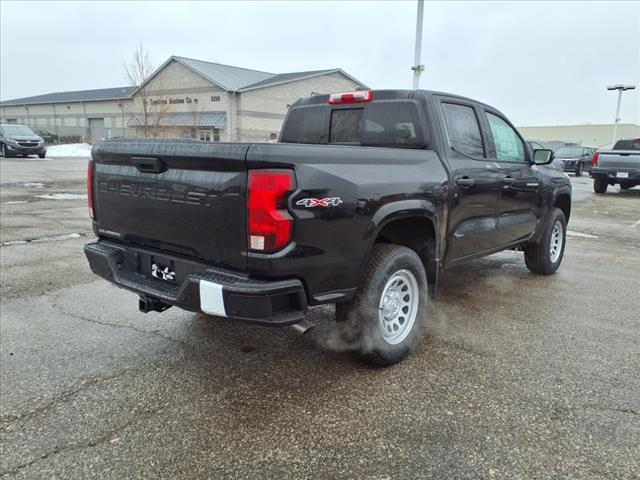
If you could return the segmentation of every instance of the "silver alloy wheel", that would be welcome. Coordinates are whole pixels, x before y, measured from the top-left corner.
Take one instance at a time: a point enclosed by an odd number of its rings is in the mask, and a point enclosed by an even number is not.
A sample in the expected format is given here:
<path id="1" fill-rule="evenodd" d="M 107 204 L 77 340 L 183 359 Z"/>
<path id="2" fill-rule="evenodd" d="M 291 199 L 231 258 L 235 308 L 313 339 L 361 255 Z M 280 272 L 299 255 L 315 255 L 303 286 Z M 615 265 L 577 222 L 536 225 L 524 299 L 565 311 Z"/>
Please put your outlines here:
<path id="1" fill-rule="evenodd" d="M 563 242 L 563 227 L 561 221 L 556 221 L 553 227 L 551 235 L 550 244 L 550 258 L 552 263 L 556 263 L 560 256 L 562 250 Z"/>
<path id="2" fill-rule="evenodd" d="M 394 345 L 402 342 L 408 336 L 416 320 L 420 298 L 418 283 L 413 273 L 405 268 L 394 273 L 389 279 L 383 289 L 379 305 L 378 318 L 379 329 L 383 339 L 389 344 Z"/>

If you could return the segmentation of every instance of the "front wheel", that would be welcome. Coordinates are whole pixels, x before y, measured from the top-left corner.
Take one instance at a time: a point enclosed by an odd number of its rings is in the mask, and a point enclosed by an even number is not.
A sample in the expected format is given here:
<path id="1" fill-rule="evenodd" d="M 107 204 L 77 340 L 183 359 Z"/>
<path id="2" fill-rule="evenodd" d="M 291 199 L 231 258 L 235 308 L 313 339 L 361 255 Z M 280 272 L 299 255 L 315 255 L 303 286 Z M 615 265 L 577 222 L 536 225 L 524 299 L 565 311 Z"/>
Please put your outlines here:
<path id="1" fill-rule="evenodd" d="M 0 144 L 0 152 L 1 156 L 5 158 L 9 158 L 10 156 L 7 149 L 5 144 Z"/>
<path id="2" fill-rule="evenodd" d="M 403 246 L 388 244 L 379 244 L 374 247 L 361 277 L 355 298 L 349 302 L 336 304 L 336 318 L 343 339 L 350 344 L 363 360 L 376 366 L 387 366 L 398 362 L 405 358 L 419 337 L 425 319 L 428 299 L 428 284 L 424 266 L 415 251 Z"/>
<path id="3" fill-rule="evenodd" d="M 581 162 L 575 172 L 575 176 L 577 177 L 581 177 L 583 173 L 584 169 L 584 166 Z"/>
<path id="4" fill-rule="evenodd" d="M 533 273 L 544 275 L 549 275 L 555 273 L 559 267 L 562 261 L 566 242 L 566 220 L 563 212 L 558 208 L 554 208 L 551 212 L 547 223 L 539 241 L 528 245 L 524 247 L 525 262 L 529 270 Z"/>
<path id="5" fill-rule="evenodd" d="M 608 183 L 607 179 L 599 176 L 594 178 L 594 182 L 593 189 L 594 187 L 594 192 L 599 194 L 603 194 L 607 191 Z"/>
<path id="6" fill-rule="evenodd" d="M 46 155 L 46 152 L 41 152 L 43 153 L 38 153 L 38 157 L 41 159 L 44 159 Z"/>

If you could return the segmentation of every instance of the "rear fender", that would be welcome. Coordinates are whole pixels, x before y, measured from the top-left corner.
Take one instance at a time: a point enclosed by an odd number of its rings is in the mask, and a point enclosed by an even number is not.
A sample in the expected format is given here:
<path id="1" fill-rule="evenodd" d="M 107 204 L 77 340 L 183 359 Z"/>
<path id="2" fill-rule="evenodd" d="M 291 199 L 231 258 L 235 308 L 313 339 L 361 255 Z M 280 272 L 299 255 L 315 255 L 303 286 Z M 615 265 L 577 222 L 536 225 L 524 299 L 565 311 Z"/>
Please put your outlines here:
<path id="1" fill-rule="evenodd" d="M 430 222 L 434 232 L 434 238 L 435 244 L 432 249 L 432 254 L 428 255 L 428 262 L 425 262 L 428 276 L 433 290 L 435 290 L 438 274 L 441 266 L 442 250 L 444 243 L 440 237 L 438 226 L 438 211 L 436 205 L 427 200 L 419 199 L 409 199 L 386 204 L 376 211 L 371 219 L 366 231 L 364 240 L 366 243 L 366 252 L 370 252 L 376 240 L 387 225 L 398 220 L 416 218 L 424 219 Z M 360 267 L 361 272 L 368 258 L 368 253 L 362 260 Z M 416 236 L 420 236 L 420 232 L 415 232 Z"/>

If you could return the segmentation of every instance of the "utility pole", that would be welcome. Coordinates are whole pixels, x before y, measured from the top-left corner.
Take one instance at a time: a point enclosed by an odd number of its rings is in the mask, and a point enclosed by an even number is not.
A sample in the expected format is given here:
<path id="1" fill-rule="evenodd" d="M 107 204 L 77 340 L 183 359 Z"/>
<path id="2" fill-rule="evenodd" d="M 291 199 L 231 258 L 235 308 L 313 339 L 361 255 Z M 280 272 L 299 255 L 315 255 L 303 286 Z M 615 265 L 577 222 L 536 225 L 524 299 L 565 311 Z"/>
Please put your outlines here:
<path id="1" fill-rule="evenodd" d="M 618 90 L 618 95 L 616 113 L 614 121 L 614 126 L 612 142 L 612 148 L 616 141 L 617 137 L 618 124 L 621 120 L 620 115 L 622 92 L 628 90 L 632 90 L 637 87 L 634 85 L 625 85 L 619 84 L 607 86 L 607 90 L 611 91 Z"/>
<path id="2" fill-rule="evenodd" d="M 422 32 L 423 26 L 423 20 L 424 0 L 418 0 L 417 5 L 417 21 L 416 28 L 415 51 L 414 65 L 410 68 L 413 70 L 413 89 L 416 90 L 419 88 L 419 82 L 421 73 L 425 70 L 425 66 L 420 63 L 421 59 Z"/>

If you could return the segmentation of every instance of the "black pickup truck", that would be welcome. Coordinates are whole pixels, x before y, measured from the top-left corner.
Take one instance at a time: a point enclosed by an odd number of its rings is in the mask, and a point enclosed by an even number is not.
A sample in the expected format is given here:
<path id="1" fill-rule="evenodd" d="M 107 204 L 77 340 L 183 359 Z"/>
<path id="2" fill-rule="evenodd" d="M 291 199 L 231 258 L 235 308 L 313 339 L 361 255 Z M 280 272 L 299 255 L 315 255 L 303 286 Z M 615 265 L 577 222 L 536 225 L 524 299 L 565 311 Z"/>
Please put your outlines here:
<path id="1" fill-rule="evenodd" d="M 554 274 L 564 255 L 566 225 L 571 211 L 571 182 L 557 170 L 537 167 L 553 161 L 551 150 L 530 150 L 512 124 L 498 110 L 469 98 L 429 91 L 375 90 L 312 96 L 298 100 L 290 108 L 277 143 L 206 143 L 197 141 L 138 139 L 100 142 L 94 146 L 88 170 L 89 205 L 97 240 L 84 246 L 93 273 L 138 294 L 141 311 L 161 311 L 173 305 L 189 310 L 271 325 L 292 325 L 302 321 L 309 305 L 335 303 L 338 329 L 367 361 L 381 366 L 400 361 L 414 344 L 426 319 L 429 290 L 434 293 L 440 270 L 506 249 L 522 249 L 527 267 L 536 274 Z"/>

